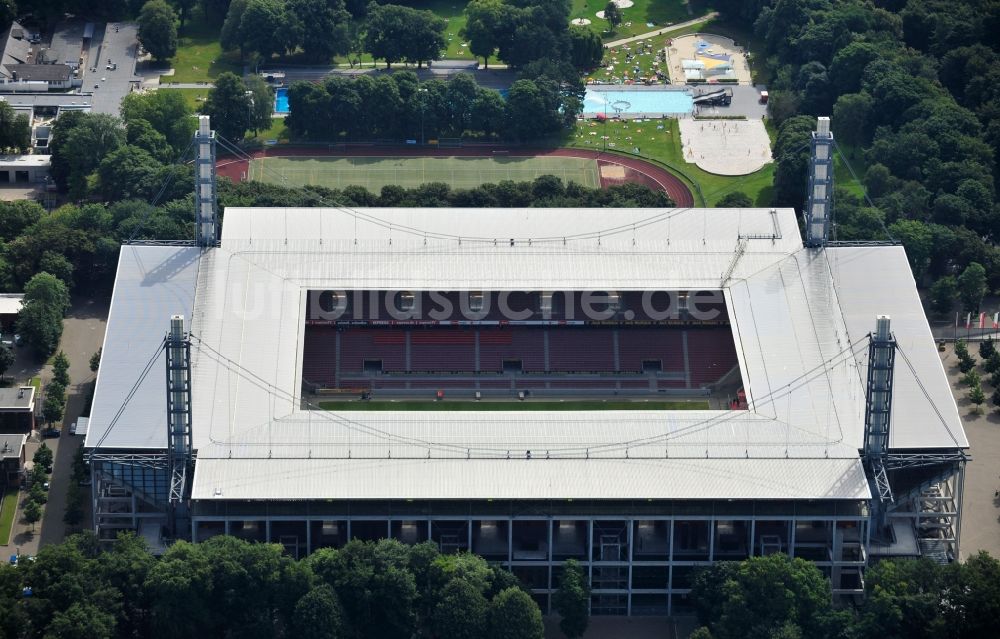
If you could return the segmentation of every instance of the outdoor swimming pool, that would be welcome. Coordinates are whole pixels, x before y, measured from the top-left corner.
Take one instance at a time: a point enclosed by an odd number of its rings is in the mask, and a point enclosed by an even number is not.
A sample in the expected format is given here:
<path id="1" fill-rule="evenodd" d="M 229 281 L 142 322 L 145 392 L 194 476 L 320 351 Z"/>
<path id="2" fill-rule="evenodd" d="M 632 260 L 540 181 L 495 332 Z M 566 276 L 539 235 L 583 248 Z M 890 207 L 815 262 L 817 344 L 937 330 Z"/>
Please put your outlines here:
<path id="1" fill-rule="evenodd" d="M 288 101 L 288 89 L 283 87 L 276 89 L 276 93 L 274 111 L 276 113 L 285 114 L 290 113 Z"/>
<path id="2" fill-rule="evenodd" d="M 633 91 L 613 90 L 596 90 L 588 87 L 585 94 L 583 113 L 606 113 L 609 117 L 618 113 L 631 114 L 636 113 L 659 114 L 690 114 L 693 109 L 692 96 L 687 91 L 671 90 L 637 90 Z"/>

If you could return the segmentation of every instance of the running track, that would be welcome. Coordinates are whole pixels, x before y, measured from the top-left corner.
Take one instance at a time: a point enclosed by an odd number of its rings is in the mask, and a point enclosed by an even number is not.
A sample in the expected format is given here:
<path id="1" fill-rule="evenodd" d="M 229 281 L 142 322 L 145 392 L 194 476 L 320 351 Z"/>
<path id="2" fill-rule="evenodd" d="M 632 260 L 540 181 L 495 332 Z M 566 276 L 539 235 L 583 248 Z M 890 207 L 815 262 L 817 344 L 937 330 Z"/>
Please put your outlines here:
<path id="1" fill-rule="evenodd" d="M 662 168 L 640 159 L 592 150 L 564 148 L 544 150 L 534 150 L 519 148 L 485 147 L 435 148 L 393 147 L 357 147 L 345 149 L 334 149 L 299 147 L 282 147 L 270 152 L 272 157 L 291 156 L 343 157 L 435 157 L 450 156 L 473 157 L 493 157 L 495 151 L 505 151 L 506 157 L 568 157 L 597 160 L 600 165 L 621 165 L 626 171 L 625 180 L 601 178 L 602 188 L 625 182 L 633 182 L 666 192 L 678 207 L 690 207 L 694 205 L 693 195 L 686 185 L 676 176 Z M 248 161 L 224 158 L 217 162 L 217 173 L 228 177 L 234 181 L 240 181 L 248 171 Z M 250 154 L 255 158 L 266 156 L 266 150 Z"/>

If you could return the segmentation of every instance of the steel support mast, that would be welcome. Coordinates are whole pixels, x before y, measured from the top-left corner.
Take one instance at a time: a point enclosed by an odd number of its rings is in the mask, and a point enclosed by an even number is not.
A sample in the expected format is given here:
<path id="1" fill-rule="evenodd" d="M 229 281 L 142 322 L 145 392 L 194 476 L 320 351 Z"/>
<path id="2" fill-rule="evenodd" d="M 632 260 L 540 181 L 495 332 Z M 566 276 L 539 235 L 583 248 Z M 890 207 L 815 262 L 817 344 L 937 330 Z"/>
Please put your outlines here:
<path id="1" fill-rule="evenodd" d="M 190 364 L 190 342 L 184 328 L 184 316 L 175 314 L 170 321 L 170 329 L 166 342 L 167 403 L 168 414 L 168 455 L 170 472 L 169 509 L 170 528 L 175 529 L 177 516 L 186 510 L 186 503 L 189 496 L 187 474 L 193 463 L 192 424 L 192 402 Z"/>

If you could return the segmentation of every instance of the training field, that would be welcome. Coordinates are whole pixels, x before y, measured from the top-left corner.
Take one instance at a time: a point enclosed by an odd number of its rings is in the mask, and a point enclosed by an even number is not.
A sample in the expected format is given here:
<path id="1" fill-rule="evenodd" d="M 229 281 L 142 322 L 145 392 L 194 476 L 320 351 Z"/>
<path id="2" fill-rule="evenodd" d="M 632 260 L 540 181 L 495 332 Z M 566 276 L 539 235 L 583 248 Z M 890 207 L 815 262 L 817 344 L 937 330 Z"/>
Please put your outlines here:
<path id="1" fill-rule="evenodd" d="M 443 182 L 454 188 L 469 188 L 484 184 L 510 180 L 518 182 L 533 180 L 539 176 L 549 174 L 561 178 L 565 183 L 575 182 L 594 189 L 600 186 L 597 160 L 568 157 L 450 157 L 276 157 L 258 158 L 251 161 L 249 179 L 289 186 L 317 185 L 332 188 L 341 188 L 351 185 L 361 186 L 377 193 L 384 185 L 395 185 L 408 188 L 431 182 Z"/>

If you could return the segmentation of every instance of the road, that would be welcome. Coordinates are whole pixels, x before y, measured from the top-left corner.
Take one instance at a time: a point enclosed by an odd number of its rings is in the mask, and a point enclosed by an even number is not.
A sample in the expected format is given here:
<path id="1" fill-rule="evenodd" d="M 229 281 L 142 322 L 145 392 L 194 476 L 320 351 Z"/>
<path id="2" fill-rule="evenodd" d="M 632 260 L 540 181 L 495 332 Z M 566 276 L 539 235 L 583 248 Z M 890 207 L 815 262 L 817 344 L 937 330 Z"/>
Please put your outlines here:
<path id="1" fill-rule="evenodd" d="M 60 542 L 65 538 L 66 530 L 63 519 L 74 454 L 82 443 L 83 437 L 69 435 L 69 427 L 83 410 L 87 394 L 93 385 L 95 375 L 89 369 L 90 356 L 102 345 L 109 304 L 108 299 L 80 299 L 75 301 L 64 323 L 64 331 L 59 347 L 69 356 L 71 385 L 68 390 L 67 405 L 60 437 L 45 440 L 47 446 L 53 450 L 54 460 L 48 499 L 41 522 L 33 527 L 23 522 L 20 512 L 25 494 L 21 493 L 17 514 L 9 545 L 0 547 L 0 556 L 8 556 L 16 552 L 28 555 L 36 554 L 40 546 Z M 19 381 L 41 373 L 44 385 L 51 376 L 51 366 L 32 365 L 26 349 L 19 349 L 19 357 L 13 372 Z M 36 435 L 28 440 L 26 456 L 30 460 L 42 441 Z"/>
<path id="2" fill-rule="evenodd" d="M 675 24 L 656 30 L 630 37 L 610 42 L 604 44 L 604 48 L 612 48 L 633 42 L 650 38 L 656 36 L 667 34 L 671 32 L 683 29 L 714 18 L 718 16 L 718 12 L 710 12 L 704 15 L 685 22 Z"/>

